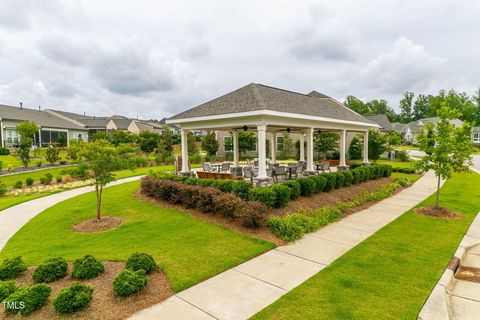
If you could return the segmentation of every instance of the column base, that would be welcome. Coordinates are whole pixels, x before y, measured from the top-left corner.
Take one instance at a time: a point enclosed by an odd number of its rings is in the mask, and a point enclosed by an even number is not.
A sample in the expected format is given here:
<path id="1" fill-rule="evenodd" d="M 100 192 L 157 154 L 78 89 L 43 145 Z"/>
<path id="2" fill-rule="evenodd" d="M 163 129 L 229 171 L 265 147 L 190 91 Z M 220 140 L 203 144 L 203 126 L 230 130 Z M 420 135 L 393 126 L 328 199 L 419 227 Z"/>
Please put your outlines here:
<path id="1" fill-rule="evenodd" d="M 337 166 L 337 171 L 344 171 L 348 170 L 349 166 L 343 165 L 341 166 Z"/>
<path id="2" fill-rule="evenodd" d="M 253 183 L 254 181 L 254 186 L 260 186 L 260 187 L 264 186 L 268 186 L 273 184 L 273 179 L 269 177 L 255 177 Z"/>
<path id="3" fill-rule="evenodd" d="M 191 171 L 182 171 L 178 173 L 179 176 L 194 177 L 195 175 L 195 173 Z"/>
<path id="4" fill-rule="evenodd" d="M 319 173 L 315 170 L 305 170 L 303 173 L 303 175 L 307 176 L 311 176 L 316 175 Z"/>
<path id="5" fill-rule="evenodd" d="M 372 164 L 369 162 L 364 162 L 363 161 L 362 166 L 369 166 Z"/>

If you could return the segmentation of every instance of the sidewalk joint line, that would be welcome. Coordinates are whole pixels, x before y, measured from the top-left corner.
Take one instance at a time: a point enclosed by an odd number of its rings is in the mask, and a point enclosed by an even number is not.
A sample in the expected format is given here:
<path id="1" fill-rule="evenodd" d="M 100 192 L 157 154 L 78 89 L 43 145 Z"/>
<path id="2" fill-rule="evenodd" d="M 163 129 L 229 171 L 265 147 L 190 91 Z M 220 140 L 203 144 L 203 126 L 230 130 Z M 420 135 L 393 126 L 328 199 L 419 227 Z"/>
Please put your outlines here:
<path id="1" fill-rule="evenodd" d="M 284 288 L 274 284 L 262 279 L 256 277 L 241 271 L 236 269 L 237 268 L 233 268 L 232 270 L 239 273 L 252 278 L 254 279 L 262 282 L 277 288 L 280 289 L 285 292 L 285 293 L 289 291 L 288 289 Z"/>
<path id="2" fill-rule="evenodd" d="M 195 305 L 184 299 L 177 294 L 175 294 L 176 297 L 190 305 L 204 313 L 214 318 L 215 319 L 219 320 L 221 319 L 214 316 L 208 312 Z"/>
<path id="3" fill-rule="evenodd" d="M 279 250 L 278 249 L 277 247 L 276 249 L 273 249 L 279 251 L 286 254 L 288 254 L 292 256 L 294 256 L 298 258 L 300 258 L 304 260 L 316 263 L 322 265 L 326 267 L 330 265 L 328 264 L 326 264 L 315 261 L 298 255 L 296 255 L 292 253 L 286 252 Z"/>

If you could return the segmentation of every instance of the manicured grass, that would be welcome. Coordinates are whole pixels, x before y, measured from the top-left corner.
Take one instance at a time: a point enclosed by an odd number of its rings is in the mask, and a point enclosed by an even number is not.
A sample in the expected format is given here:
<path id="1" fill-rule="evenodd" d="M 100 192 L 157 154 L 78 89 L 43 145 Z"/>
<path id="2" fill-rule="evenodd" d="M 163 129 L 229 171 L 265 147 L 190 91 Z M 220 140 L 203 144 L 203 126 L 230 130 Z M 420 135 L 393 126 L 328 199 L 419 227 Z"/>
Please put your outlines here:
<path id="1" fill-rule="evenodd" d="M 417 181 L 421 176 L 420 174 L 409 174 L 397 172 L 392 172 L 392 177 L 397 179 L 404 178 L 408 179 L 413 182 Z"/>
<path id="2" fill-rule="evenodd" d="M 391 167 L 400 168 L 414 168 L 415 162 L 416 161 L 401 162 L 403 161 L 392 161 L 390 160 L 380 159 L 376 161 L 375 164 L 387 164 L 393 166 Z"/>
<path id="3" fill-rule="evenodd" d="M 42 170 L 31 172 L 21 173 L 4 176 L 0 176 L 0 181 L 1 183 L 5 183 L 8 187 L 12 186 L 16 183 L 14 182 L 21 180 L 24 184 L 26 179 L 28 177 L 34 178 L 35 182 L 38 182 L 40 178 L 44 176 L 48 173 L 52 174 L 54 180 L 56 176 L 60 175 L 62 171 L 68 169 L 68 167 L 57 167 L 59 168 L 54 168 Z"/>
<path id="4" fill-rule="evenodd" d="M 104 215 L 119 216 L 124 221 L 118 228 L 110 231 L 88 234 L 79 234 L 72 231 L 72 225 L 81 221 L 95 217 L 95 194 L 90 193 L 70 199 L 53 206 L 34 218 L 11 239 L 0 254 L 0 260 L 6 257 L 22 255 L 27 264 L 37 264 L 51 257 L 62 256 L 71 261 L 86 254 L 91 254 L 102 260 L 125 261 L 131 253 L 137 251 L 151 253 L 166 273 L 174 290 L 179 291 L 232 267 L 246 260 L 275 247 L 275 245 L 263 240 L 251 238 L 226 228 L 211 224 L 174 209 L 161 208 L 146 202 L 136 200 L 132 194 L 138 189 L 139 181 L 106 188 L 104 192 L 103 209 Z"/>
<path id="5" fill-rule="evenodd" d="M 402 150 L 418 150 L 420 149 L 416 146 L 410 145 L 403 145 L 399 146 L 396 146 L 395 149 Z"/>
<path id="6" fill-rule="evenodd" d="M 13 151 L 12 150 L 10 155 L 0 155 L 0 160 L 3 164 L 3 169 L 6 170 L 7 166 L 11 164 L 14 167 L 24 166 L 23 165 L 19 158 L 15 156 Z M 29 166 L 35 167 L 38 160 L 42 160 L 42 164 L 46 164 L 48 163 L 45 159 L 46 152 L 47 148 L 41 148 L 38 152 L 37 156 L 35 159 L 32 151 L 31 154 L 31 161 L 29 162 Z M 67 152 L 65 150 L 61 150 L 59 155 L 60 155 L 61 160 L 66 160 L 67 156 Z"/>
<path id="7" fill-rule="evenodd" d="M 465 232 L 480 208 L 480 174 L 455 174 L 441 189 L 441 205 L 461 214 L 461 219 L 445 219 L 422 216 L 410 211 L 400 217 L 348 252 L 329 266 L 302 284 L 256 315 L 253 319 L 416 319 L 418 313 L 449 262 Z M 434 205 L 434 196 L 432 196 L 418 206 Z"/>

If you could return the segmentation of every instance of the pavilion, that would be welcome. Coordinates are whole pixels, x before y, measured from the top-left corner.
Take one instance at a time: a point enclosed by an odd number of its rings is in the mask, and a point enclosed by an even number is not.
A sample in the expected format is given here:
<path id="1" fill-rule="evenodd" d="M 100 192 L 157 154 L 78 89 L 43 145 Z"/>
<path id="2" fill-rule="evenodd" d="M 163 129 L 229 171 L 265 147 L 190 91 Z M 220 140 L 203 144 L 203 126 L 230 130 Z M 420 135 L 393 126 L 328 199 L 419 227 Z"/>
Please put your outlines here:
<path id="1" fill-rule="evenodd" d="M 306 139 L 306 152 L 307 172 L 314 173 L 313 135 L 315 131 L 331 131 L 338 132 L 340 136 L 339 145 L 340 156 L 339 169 L 346 169 L 346 132 L 364 133 L 363 165 L 368 165 L 368 129 L 378 129 L 379 125 L 367 119 L 343 105 L 335 99 L 314 91 L 308 94 L 304 94 L 253 83 L 178 114 L 168 119 L 166 123 L 179 125 L 181 129 L 182 159 L 182 174 L 189 174 L 188 157 L 187 135 L 190 130 L 200 130 L 231 131 L 233 136 L 233 167 L 239 167 L 238 131 L 256 131 L 258 142 L 258 180 L 268 180 L 267 173 L 266 144 L 267 134 L 272 135 L 272 162 L 275 163 L 275 135 L 279 132 L 300 133 L 300 160 L 305 160 L 304 139 Z"/>

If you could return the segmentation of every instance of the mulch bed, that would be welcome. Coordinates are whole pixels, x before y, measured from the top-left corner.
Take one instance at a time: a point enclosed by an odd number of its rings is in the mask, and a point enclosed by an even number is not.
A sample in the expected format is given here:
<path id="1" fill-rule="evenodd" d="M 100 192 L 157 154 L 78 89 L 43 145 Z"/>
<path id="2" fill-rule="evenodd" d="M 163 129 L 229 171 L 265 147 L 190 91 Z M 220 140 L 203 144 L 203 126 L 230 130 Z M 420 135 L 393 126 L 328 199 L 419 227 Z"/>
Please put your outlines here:
<path id="1" fill-rule="evenodd" d="M 331 206 L 341 202 L 346 202 L 354 200 L 364 193 L 365 191 L 374 192 L 387 185 L 392 183 L 396 180 L 390 177 L 387 177 L 375 180 L 370 180 L 360 184 L 333 190 L 329 192 L 324 192 L 306 197 L 299 197 L 298 199 L 289 202 L 287 207 L 278 209 L 273 209 L 270 213 L 277 215 L 284 215 L 290 213 L 296 212 L 301 209 L 314 209 L 325 206 Z M 369 202 L 357 207 L 353 208 L 354 211 L 348 213 L 357 212 L 372 205 L 374 202 Z M 400 188 L 395 192 L 398 192 L 402 189 Z"/>
<path id="2" fill-rule="evenodd" d="M 73 230 L 80 233 L 90 233 L 104 231 L 113 229 L 120 225 L 122 221 L 119 217 L 105 216 L 97 220 L 96 218 L 87 220 L 74 225 Z"/>
<path id="3" fill-rule="evenodd" d="M 84 310 L 70 315 L 62 316 L 55 312 L 51 303 L 61 289 L 69 287 L 73 281 L 78 281 L 70 276 L 72 266 L 70 262 L 68 268 L 69 274 L 64 278 L 48 284 L 52 289 L 50 300 L 45 306 L 28 316 L 20 317 L 23 319 L 61 319 L 72 318 L 85 320 L 96 319 L 109 320 L 124 319 L 138 311 L 149 307 L 160 302 L 173 295 L 174 293 L 170 288 L 168 281 L 164 273 L 155 271 L 148 275 L 149 281 L 147 285 L 139 294 L 123 298 L 115 296 L 113 290 L 112 281 L 120 271 L 124 269 L 125 264 L 118 262 L 104 262 L 105 269 L 105 273 L 95 278 L 86 280 L 79 281 L 94 288 L 92 303 Z M 35 267 L 29 267 L 27 271 L 16 280 L 17 285 L 33 285 L 32 275 Z M 17 315 L 9 315 L 5 319 L 12 319 L 17 318 Z M 3 312 L 3 308 L 0 303 L 0 312 Z"/>
<path id="4" fill-rule="evenodd" d="M 441 207 L 439 208 L 428 206 L 430 207 L 425 207 L 419 208 L 414 211 L 418 214 L 419 214 L 432 217 L 445 218 L 451 218 L 456 219 L 460 218 L 460 214 L 453 212 L 446 208 Z"/>
<path id="5" fill-rule="evenodd" d="M 324 192 L 307 197 L 301 197 L 298 199 L 290 202 L 286 208 L 274 209 L 270 209 L 269 214 L 278 215 L 283 215 L 295 212 L 301 209 L 315 209 L 324 206 L 334 205 L 340 202 L 353 200 L 357 198 L 366 191 L 375 191 L 393 182 L 394 178 L 383 178 L 376 180 L 371 180 L 360 184 L 333 190 L 327 193 Z M 219 215 L 211 214 L 206 214 L 196 209 L 190 209 L 180 204 L 173 204 L 151 198 L 142 194 L 139 188 L 135 193 L 135 197 L 140 200 L 149 202 L 160 207 L 178 209 L 200 219 L 225 227 L 229 228 L 249 236 L 263 239 L 279 245 L 288 243 L 272 234 L 269 228 L 265 226 L 257 229 L 246 228 L 237 221 L 233 220 L 228 220 Z M 360 211 L 377 202 L 375 200 L 350 209 L 345 215 Z M 399 188 L 396 192 L 400 191 L 404 188 Z"/>
<path id="6" fill-rule="evenodd" d="M 459 266 L 455 274 L 455 278 L 458 279 L 473 282 L 480 283 L 480 268 Z"/>

